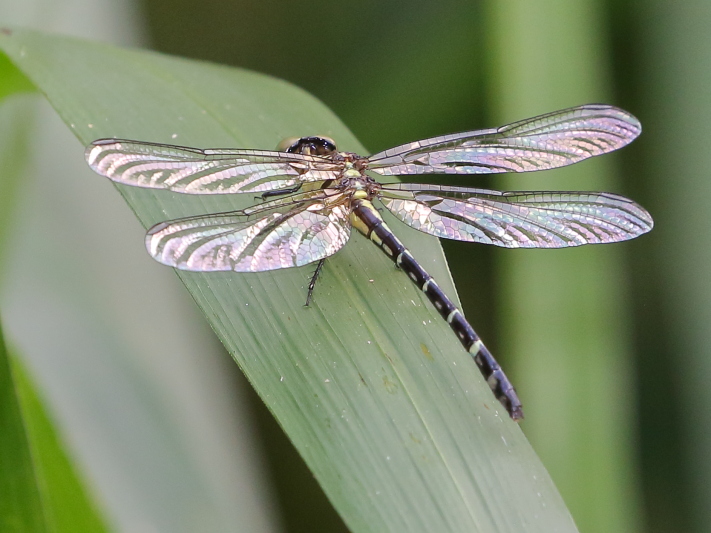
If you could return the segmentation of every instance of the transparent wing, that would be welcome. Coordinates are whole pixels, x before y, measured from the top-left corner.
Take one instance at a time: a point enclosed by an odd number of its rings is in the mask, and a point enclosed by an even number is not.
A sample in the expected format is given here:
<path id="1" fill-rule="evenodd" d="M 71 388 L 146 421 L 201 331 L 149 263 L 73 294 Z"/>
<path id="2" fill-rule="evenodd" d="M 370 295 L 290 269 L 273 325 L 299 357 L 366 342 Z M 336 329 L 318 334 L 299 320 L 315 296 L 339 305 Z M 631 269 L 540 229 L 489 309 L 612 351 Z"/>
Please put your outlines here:
<path id="1" fill-rule="evenodd" d="M 325 180 L 335 178 L 342 165 L 323 157 L 259 150 L 201 149 L 126 140 L 102 139 L 94 142 L 87 147 L 85 155 L 88 163 L 94 171 L 119 183 L 147 188 L 164 189 L 187 194 L 225 194 L 269 191 L 291 187 L 301 183 Z"/>
<path id="2" fill-rule="evenodd" d="M 349 239 L 351 227 L 347 202 L 338 203 L 340 196 L 332 197 L 310 193 L 277 200 L 244 211 L 186 218 L 158 224 L 150 229 L 146 236 L 146 245 L 151 256 L 161 263 L 183 270 L 256 272 L 304 265 L 332 255 L 344 246 Z"/>
<path id="3" fill-rule="evenodd" d="M 443 187 L 432 185 L 395 184 L 384 186 L 379 197 L 386 207 L 398 218 L 415 229 L 443 238 L 477 242 L 512 248 L 556 248 L 598 243 L 608 243 L 630 239 L 652 230 L 653 222 L 648 212 L 629 199 L 609 193 L 587 192 L 504 192 L 457 187 Z"/>
<path id="4" fill-rule="evenodd" d="M 616 107 L 606 105 L 590 104 L 554 112 L 493 129 L 452 134 L 419 141 L 396 147 L 369 157 L 368 169 L 383 175 L 442 173 L 453 174 L 482 174 L 506 172 L 522 172 L 548 169 L 572 164 L 587 158 L 609 152 L 625 146 L 641 133 L 641 125 L 634 116 Z"/>

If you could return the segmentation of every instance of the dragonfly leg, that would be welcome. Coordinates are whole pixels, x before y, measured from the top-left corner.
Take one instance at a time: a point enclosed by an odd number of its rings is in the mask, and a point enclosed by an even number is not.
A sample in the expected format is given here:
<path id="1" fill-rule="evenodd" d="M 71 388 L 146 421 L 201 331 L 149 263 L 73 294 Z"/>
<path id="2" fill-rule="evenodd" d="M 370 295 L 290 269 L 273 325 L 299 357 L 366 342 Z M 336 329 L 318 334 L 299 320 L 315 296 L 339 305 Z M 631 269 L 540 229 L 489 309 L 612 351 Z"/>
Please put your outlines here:
<path id="1" fill-rule="evenodd" d="M 300 183 L 290 188 L 280 189 L 263 192 L 261 196 L 261 200 L 265 200 L 271 197 L 285 195 L 295 193 L 299 191 L 303 184 Z M 256 197 L 256 199 L 260 199 L 260 197 Z"/>
<path id="2" fill-rule="evenodd" d="M 310 283 L 309 283 L 305 307 L 309 306 L 311 301 L 313 292 L 316 284 L 317 279 L 319 276 L 325 262 L 325 259 L 320 259 L 312 276 Z"/>

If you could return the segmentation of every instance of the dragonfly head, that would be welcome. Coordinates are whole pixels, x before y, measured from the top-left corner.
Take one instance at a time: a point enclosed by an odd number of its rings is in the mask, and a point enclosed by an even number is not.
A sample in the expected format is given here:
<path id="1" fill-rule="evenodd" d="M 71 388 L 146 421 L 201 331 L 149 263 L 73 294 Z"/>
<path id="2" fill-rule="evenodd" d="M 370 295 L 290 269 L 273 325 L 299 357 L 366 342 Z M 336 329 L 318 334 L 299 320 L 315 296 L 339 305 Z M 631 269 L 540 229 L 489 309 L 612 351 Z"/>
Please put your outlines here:
<path id="1" fill-rule="evenodd" d="M 306 155 L 323 156 L 328 156 L 336 153 L 337 149 L 333 139 L 326 137 L 314 137 L 307 137 L 297 138 L 293 137 L 287 138 L 279 143 L 277 150 L 289 153 L 294 153 Z"/>

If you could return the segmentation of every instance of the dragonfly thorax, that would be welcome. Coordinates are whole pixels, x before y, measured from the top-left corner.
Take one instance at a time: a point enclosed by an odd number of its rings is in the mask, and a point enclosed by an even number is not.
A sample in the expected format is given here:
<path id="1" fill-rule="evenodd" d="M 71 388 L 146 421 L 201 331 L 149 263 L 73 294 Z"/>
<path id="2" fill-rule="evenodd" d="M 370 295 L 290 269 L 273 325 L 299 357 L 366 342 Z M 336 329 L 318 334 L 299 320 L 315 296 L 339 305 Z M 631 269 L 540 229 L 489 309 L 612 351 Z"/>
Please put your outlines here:
<path id="1" fill-rule="evenodd" d="M 350 196 L 351 200 L 360 199 L 372 200 L 377 197 L 381 187 L 379 183 L 364 173 L 363 171 L 353 167 L 352 163 L 347 163 L 341 179 L 337 183 L 336 187 Z"/>

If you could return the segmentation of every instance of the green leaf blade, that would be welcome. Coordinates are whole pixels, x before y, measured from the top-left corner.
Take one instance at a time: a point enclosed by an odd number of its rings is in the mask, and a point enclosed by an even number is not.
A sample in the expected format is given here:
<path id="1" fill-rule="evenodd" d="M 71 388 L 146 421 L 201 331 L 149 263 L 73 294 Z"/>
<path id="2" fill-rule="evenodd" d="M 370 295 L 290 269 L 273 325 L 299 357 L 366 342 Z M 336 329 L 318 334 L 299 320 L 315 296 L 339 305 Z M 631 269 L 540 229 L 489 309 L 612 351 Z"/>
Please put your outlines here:
<path id="1" fill-rule="evenodd" d="M 0 332 L 0 529 L 4 532 L 89 532 L 96 533 L 107 530 L 104 522 L 67 453 L 27 373 L 17 359 L 8 357 L 3 339 Z"/>
<path id="2" fill-rule="evenodd" d="M 3 340 L 0 346 L 0 528 L 4 531 L 46 531 L 43 515 L 40 488 L 37 483 L 29 439 L 23 420 L 17 388 Z"/>

